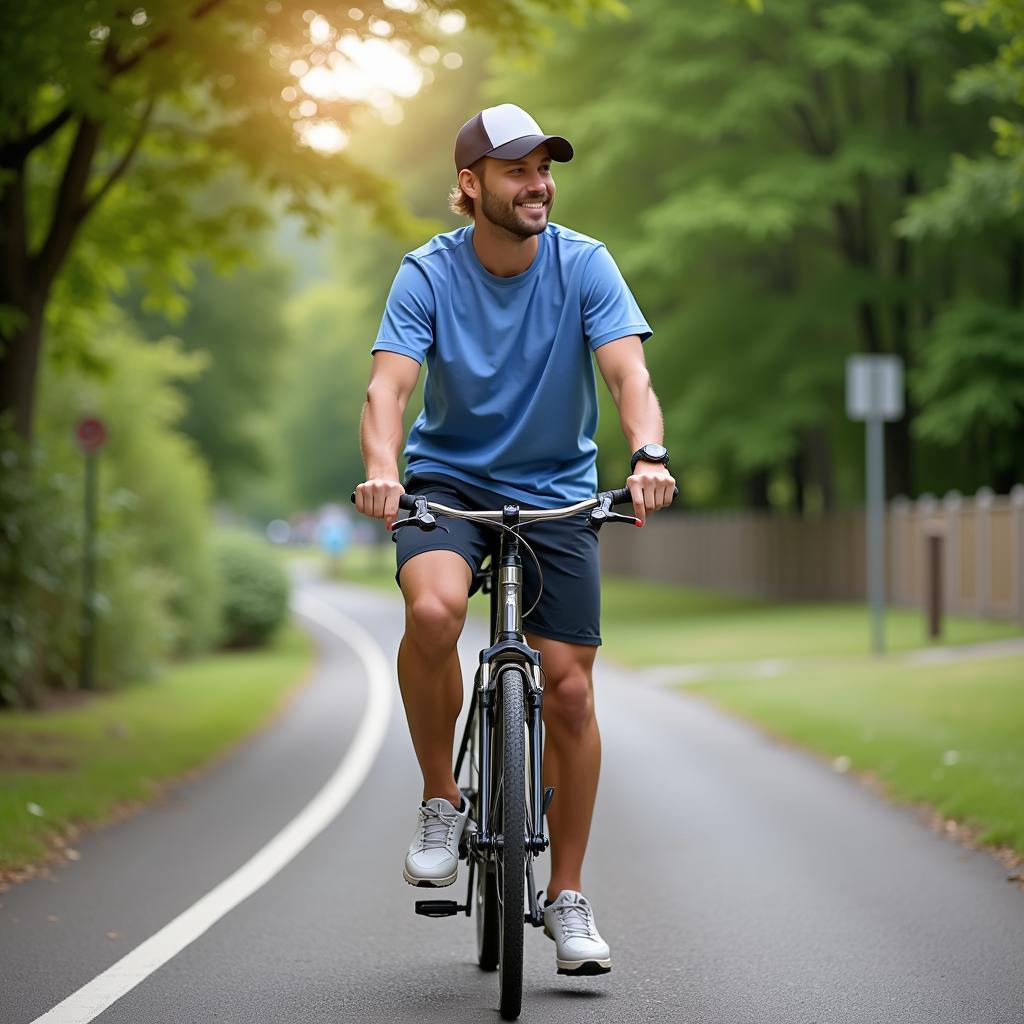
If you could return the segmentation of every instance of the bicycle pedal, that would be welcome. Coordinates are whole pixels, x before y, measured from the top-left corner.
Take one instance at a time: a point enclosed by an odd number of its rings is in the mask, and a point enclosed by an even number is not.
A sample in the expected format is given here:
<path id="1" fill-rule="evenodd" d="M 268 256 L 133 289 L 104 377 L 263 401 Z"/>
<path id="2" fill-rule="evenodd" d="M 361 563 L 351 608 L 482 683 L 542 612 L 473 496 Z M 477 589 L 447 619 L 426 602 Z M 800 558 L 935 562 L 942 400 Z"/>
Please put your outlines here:
<path id="1" fill-rule="evenodd" d="M 459 913 L 465 913 L 466 906 L 461 906 L 454 900 L 422 900 L 415 903 L 415 914 L 435 918 L 454 916 Z"/>

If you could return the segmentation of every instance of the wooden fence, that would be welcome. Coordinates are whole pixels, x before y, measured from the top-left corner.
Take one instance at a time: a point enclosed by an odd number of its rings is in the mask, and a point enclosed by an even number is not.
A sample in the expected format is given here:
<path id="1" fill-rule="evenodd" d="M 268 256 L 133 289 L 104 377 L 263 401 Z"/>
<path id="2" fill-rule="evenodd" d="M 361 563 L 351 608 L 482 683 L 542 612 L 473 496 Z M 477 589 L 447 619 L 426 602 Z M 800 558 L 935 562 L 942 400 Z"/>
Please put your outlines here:
<path id="1" fill-rule="evenodd" d="M 856 600 L 865 599 L 865 522 L 863 512 L 840 513 L 813 522 L 748 512 L 657 514 L 639 531 L 609 527 L 601 535 L 602 566 L 605 572 L 715 589 L 743 595 L 784 600 Z M 1017 485 L 1009 496 L 995 496 L 985 488 L 969 499 L 952 492 L 943 499 L 893 500 L 886 513 L 887 600 L 897 606 L 924 607 L 928 585 L 928 537 L 941 537 L 941 585 L 946 612 L 1024 622 L 1024 485 Z"/>

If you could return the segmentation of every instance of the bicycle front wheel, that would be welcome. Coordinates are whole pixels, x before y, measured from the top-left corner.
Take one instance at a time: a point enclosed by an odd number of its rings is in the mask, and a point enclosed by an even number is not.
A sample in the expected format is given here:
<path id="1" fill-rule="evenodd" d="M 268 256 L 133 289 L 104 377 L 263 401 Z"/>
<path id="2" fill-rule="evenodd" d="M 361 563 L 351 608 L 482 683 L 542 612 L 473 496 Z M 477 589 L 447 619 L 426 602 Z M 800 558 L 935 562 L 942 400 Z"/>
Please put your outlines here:
<path id="1" fill-rule="evenodd" d="M 499 1009 L 503 1020 L 516 1020 L 521 1012 L 522 997 L 525 884 L 525 717 L 524 698 L 526 679 L 521 669 L 510 666 L 501 672 L 499 683 L 502 717 L 500 730 L 496 730 L 501 744 L 500 757 L 494 758 L 494 767 L 500 774 L 499 783 L 493 791 L 501 807 L 491 821 L 501 821 L 503 842 L 496 858 L 500 927 L 499 972 Z"/>

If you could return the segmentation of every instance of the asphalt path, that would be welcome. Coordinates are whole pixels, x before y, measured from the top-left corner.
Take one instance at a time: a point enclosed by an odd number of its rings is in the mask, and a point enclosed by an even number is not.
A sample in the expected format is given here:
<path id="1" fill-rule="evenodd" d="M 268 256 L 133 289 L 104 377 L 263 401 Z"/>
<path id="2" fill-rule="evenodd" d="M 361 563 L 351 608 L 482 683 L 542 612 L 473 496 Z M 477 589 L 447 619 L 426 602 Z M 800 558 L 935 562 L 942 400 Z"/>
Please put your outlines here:
<path id="1" fill-rule="evenodd" d="M 528 930 L 523 1021 L 707 1022 L 1020 1024 L 1024 1019 L 1024 898 L 994 859 L 933 834 L 911 811 L 886 805 L 858 782 L 713 710 L 698 698 L 670 691 L 599 662 L 596 697 L 604 744 L 604 769 L 584 881 L 615 965 L 605 978 L 570 979 L 555 975 L 553 944 L 537 930 Z M 412 903 L 425 894 L 404 884 L 400 870 L 414 820 L 420 782 L 397 698 L 372 769 L 339 815 L 270 879 L 94 1019 L 102 1024 L 496 1021 L 497 978 L 476 968 L 472 920 L 417 918 Z M 159 806 L 82 841 L 79 861 L 0 895 L 0 1024 L 30 1024 L 102 973 L 210 891 L 271 840 L 317 794 L 357 736 L 371 697 L 365 664 L 330 628 L 307 622 L 322 651 L 314 677 L 272 727 L 237 749 L 202 780 L 179 786 Z M 391 665 L 401 629 L 401 605 L 393 596 L 309 580 L 301 590 L 368 630 Z M 484 637 L 474 621 L 463 636 L 467 675 Z M 439 896 L 465 897 L 463 880 Z"/>

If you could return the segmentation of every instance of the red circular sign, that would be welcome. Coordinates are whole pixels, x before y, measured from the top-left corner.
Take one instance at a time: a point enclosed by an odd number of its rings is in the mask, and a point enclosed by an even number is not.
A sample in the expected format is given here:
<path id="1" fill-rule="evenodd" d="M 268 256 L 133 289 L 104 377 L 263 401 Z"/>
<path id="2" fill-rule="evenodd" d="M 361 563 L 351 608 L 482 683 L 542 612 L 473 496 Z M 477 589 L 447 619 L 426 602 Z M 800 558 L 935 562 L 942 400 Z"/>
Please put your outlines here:
<path id="1" fill-rule="evenodd" d="M 76 433 L 80 446 L 88 452 L 95 451 L 102 447 L 107 438 L 106 428 L 104 422 L 97 418 L 83 418 L 77 425 Z"/>

